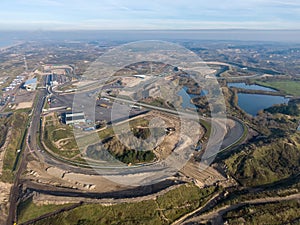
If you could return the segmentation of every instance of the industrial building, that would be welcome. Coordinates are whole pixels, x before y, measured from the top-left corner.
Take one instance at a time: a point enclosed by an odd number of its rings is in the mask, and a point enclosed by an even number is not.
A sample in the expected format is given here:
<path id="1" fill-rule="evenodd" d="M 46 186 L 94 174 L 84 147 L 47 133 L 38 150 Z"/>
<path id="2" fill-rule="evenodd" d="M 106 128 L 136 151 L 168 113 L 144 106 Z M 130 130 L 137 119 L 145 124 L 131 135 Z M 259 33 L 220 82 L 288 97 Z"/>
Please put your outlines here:
<path id="1" fill-rule="evenodd" d="M 32 78 L 34 79 L 30 79 L 25 82 L 23 86 L 24 86 L 24 88 L 28 91 L 32 91 L 36 90 L 37 84 L 37 78 Z"/>
<path id="2" fill-rule="evenodd" d="M 64 119 L 65 124 L 75 124 L 84 123 L 86 122 L 84 112 L 74 112 L 72 113 L 65 113 L 63 117 Z"/>

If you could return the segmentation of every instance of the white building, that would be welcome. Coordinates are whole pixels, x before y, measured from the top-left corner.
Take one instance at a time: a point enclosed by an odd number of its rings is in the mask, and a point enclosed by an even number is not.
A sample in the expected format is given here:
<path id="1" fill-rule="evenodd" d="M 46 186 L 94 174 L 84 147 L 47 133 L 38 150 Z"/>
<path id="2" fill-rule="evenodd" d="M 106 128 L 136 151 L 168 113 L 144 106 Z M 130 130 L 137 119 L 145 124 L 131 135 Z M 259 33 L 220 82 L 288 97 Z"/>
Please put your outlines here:
<path id="1" fill-rule="evenodd" d="M 37 84 L 37 78 L 33 78 L 33 79 L 28 80 L 24 83 L 23 87 L 24 85 L 24 89 L 25 87 L 27 91 L 32 91 L 36 90 Z"/>
<path id="2" fill-rule="evenodd" d="M 65 122 L 67 125 L 70 124 L 75 124 L 84 123 L 86 122 L 84 112 L 75 112 L 73 113 L 65 113 Z"/>

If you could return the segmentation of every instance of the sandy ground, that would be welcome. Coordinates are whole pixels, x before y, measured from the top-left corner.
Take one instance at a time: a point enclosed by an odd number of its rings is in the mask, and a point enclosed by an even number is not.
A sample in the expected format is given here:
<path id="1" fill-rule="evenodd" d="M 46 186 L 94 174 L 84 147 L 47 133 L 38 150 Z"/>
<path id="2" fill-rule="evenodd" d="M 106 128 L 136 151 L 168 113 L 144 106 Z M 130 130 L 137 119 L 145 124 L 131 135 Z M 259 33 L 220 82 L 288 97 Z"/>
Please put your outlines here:
<path id="1" fill-rule="evenodd" d="M 15 108 L 16 109 L 18 110 L 19 109 L 31 108 L 33 104 L 33 102 L 21 102 L 23 103 L 18 103 Z"/>
<path id="2" fill-rule="evenodd" d="M 6 219 L 7 219 L 9 207 L 9 200 L 10 190 L 12 186 L 11 184 L 4 183 L 0 182 L 0 224 L 5 224 Z"/>
<path id="3" fill-rule="evenodd" d="M 133 87 L 143 82 L 145 82 L 150 79 L 151 79 L 151 76 L 145 76 L 145 78 L 143 79 L 135 77 L 126 77 L 122 78 L 122 82 L 125 87 Z"/>
<path id="4" fill-rule="evenodd" d="M 120 190 L 126 187 L 121 187 L 117 184 L 106 179 L 100 176 L 94 175 L 88 175 L 76 173 L 71 172 L 62 170 L 56 167 L 51 166 L 43 165 L 35 161 L 33 161 L 28 164 L 27 168 L 27 172 L 25 178 L 32 180 L 38 183 L 46 184 L 61 187 L 65 187 L 87 191 L 93 191 L 101 193 L 105 192 L 114 191 Z"/>
<path id="5" fill-rule="evenodd" d="M 119 95 L 132 96 L 135 92 L 137 90 L 133 88 L 136 87 L 137 87 L 142 84 L 151 79 L 151 77 L 150 76 L 146 76 L 144 79 L 133 77 L 123 77 L 122 79 L 122 83 L 124 87 L 125 88 L 120 89 Z"/>
<path id="6" fill-rule="evenodd" d="M 38 193 L 35 193 L 33 197 L 33 202 L 37 205 L 41 205 L 54 204 L 58 205 L 72 203 L 77 203 L 81 201 L 88 203 L 92 203 L 101 204 L 101 205 L 106 206 L 123 203 L 128 202 L 139 202 L 147 200 L 154 200 L 159 196 L 161 196 L 172 190 L 173 190 L 184 184 L 178 184 L 180 185 L 175 185 L 167 188 L 157 193 L 152 194 L 144 196 L 132 198 L 123 198 L 125 199 L 120 198 L 116 199 L 112 198 L 103 198 L 99 199 L 85 198 L 77 197 L 77 198 L 62 196 L 56 196 Z"/>
<path id="7" fill-rule="evenodd" d="M 193 141 L 192 145 L 196 144 L 197 141 L 202 137 L 204 133 L 204 129 L 198 124 L 188 120 L 181 120 L 176 116 L 175 116 L 161 112 L 156 111 L 152 111 L 144 118 L 149 120 L 149 121 L 162 120 L 164 125 L 163 128 L 172 127 L 176 130 L 167 135 L 165 135 L 163 140 L 155 150 L 155 154 L 156 153 L 160 159 L 164 159 L 171 154 L 177 144 L 182 141 L 184 142 L 187 141 L 184 137 L 189 136 Z"/>
<path id="8" fill-rule="evenodd" d="M 29 92 L 23 89 L 19 89 L 15 96 L 15 100 L 13 109 L 21 109 L 30 108 L 32 107 L 35 96 L 36 91 L 30 92 Z"/>
<path id="9" fill-rule="evenodd" d="M 92 84 L 94 83 L 94 81 L 90 81 L 89 80 L 85 81 L 81 81 L 73 83 L 72 85 L 81 87 L 82 86 Z"/>
<path id="10" fill-rule="evenodd" d="M 223 182 L 227 180 L 224 176 L 223 176 L 216 170 L 210 166 L 209 167 L 203 164 L 197 163 L 191 160 L 182 168 L 181 172 L 186 176 L 193 179 L 198 186 L 212 185 L 216 183 L 221 181 Z"/>

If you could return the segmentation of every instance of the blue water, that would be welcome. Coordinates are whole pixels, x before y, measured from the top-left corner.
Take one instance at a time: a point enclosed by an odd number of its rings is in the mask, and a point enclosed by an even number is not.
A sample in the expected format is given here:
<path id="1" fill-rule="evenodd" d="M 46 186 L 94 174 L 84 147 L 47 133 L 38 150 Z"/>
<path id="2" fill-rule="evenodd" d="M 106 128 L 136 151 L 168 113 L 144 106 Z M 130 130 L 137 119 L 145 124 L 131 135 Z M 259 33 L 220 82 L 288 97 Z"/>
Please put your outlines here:
<path id="1" fill-rule="evenodd" d="M 288 103 L 290 99 L 280 96 L 276 96 L 257 94 L 252 94 L 238 93 L 238 103 L 239 107 L 249 114 L 253 116 L 256 116 L 259 111 L 270 107 L 274 105 L 275 104 L 279 104 Z"/>
<path id="2" fill-rule="evenodd" d="M 245 89 L 250 90 L 259 90 L 263 91 L 276 92 L 276 90 L 258 85 L 253 84 L 249 85 L 245 83 L 227 83 L 228 87 L 233 87 Z"/>
<path id="3" fill-rule="evenodd" d="M 196 109 L 195 105 L 191 103 L 191 100 L 193 97 L 189 95 L 186 91 L 186 88 L 184 87 L 177 93 L 180 97 L 181 95 L 182 101 L 182 105 L 181 103 L 182 108 L 186 109 L 187 108 L 194 109 L 192 110 Z"/>
<path id="4" fill-rule="evenodd" d="M 201 97 L 199 96 L 204 96 L 208 94 L 208 91 L 206 90 L 201 90 L 201 93 L 199 95 L 195 94 L 188 94 L 187 92 L 188 88 L 186 87 L 184 87 L 176 94 L 182 97 L 182 105 L 181 103 L 182 108 L 186 109 L 189 108 L 194 110 L 195 108 L 196 110 L 196 106 L 193 104 L 192 104 L 191 100 L 194 98 Z"/>
<path id="5" fill-rule="evenodd" d="M 0 48 L 9 46 L 14 44 L 16 42 L 13 40 L 4 40 L 0 39 Z"/>

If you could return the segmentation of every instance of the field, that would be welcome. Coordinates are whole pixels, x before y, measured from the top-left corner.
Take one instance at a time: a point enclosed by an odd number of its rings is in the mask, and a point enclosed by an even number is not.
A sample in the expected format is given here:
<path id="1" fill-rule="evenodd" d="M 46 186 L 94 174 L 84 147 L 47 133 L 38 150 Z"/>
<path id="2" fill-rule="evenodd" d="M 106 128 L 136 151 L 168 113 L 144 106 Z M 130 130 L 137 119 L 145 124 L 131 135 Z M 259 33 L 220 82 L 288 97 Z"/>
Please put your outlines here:
<path id="1" fill-rule="evenodd" d="M 81 148 L 82 148 L 93 143 L 96 143 L 100 141 L 101 140 L 114 136 L 114 130 L 112 127 L 108 127 L 104 129 L 100 129 L 97 133 L 98 133 L 98 136 L 94 135 L 93 134 L 89 135 L 88 134 L 78 138 L 78 143 L 79 143 Z M 132 128 L 139 126 L 148 126 L 149 123 L 148 120 L 142 118 L 139 118 L 129 121 L 129 125 L 131 129 Z M 121 131 L 123 126 L 125 130 L 125 126 L 121 124 L 119 124 L 118 127 L 119 131 L 120 129 Z"/>
<path id="2" fill-rule="evenodd" d="M 256 83 L 260 85 L 276 89 L 283 92 L 284 93 L 288 95 L 299 96 L 300 96 L 300 81 L 295 81 L 291 80 L 289 81 L 274 81 L 260 82 L 262 81 L 256 82 Z"/>
<path id="3" fill-rule="evenodd" d="M 50 225 L 83 224 L 151 224 L 156 225 L 165 224 L 169 224 L 187 213 L 192 211 L 204 204 L 216 191 L 215 187 L 211 187 L 200 189 L 192 184 L 187 184 L 170 191 L 163 195 L 158 197 L 154 200 L 149 200 L 133 203 L 123 203 L 109 206 L 105 206 L 96 204 L 85 204 L 69 211 L 63 212 L 49 218 L 37 222 L 36 224 Z M 19 211 L 20 215 L 27 215 L 27 219 L 36 217 L 36 206 L 31 203 L 28 207 L 24 207 Z M 50 212 L 42 207 L 48 208 L 53 206 L 45 206 L 39 207 L 42 212 Z"/>
<path id="4" fill-rule="evenodd" d="M 8 128 L 10 125 L 10 119 L 8 118 L 3 117 L 5 118 L 0 118 L 0 148 L 2 147 L 5 141 L 8 129 Z"/>
<path id="5" fill-rule="evenodd" d="M 253 145 L 229 157 L 225 162 L 231 174 L 233 174 L 242 184 L 252 186 L 268 184 L 287 178 L 300 172 L 300 133 L 295 134 L 285 138 L 277 138 L 276 141 L 271 141 L 267 144 L 257 145 Z"/>
<path id="6" fill-rule="evenodd" d="M 2 180 L 6 182 L 12 182 L 13 178 L 13 172 L 15 168 L 17 165 L 18 154 L 17 150 L 23 148 L 22 144 L 24 140 L 25 131 L 27 123 L 28 118 L 28 114 L 27 111 L 17 111 L 12 115 L 10 125 L 12 129 L 11 128 L 11 133 L 9 137 L 6 137 L 10 140 L 7 145 L 3 161 L 3 169 L 1 179 Z"/>
<path id="7" fill-rule="evenodd" d="M 97 143 L 98 144 L 88 146 L 86 150 L 86 154 L 88 158 L 99 160 L 108 160 L 112 156 L 122 162 L 128 164 L 133 163 L 131 164 L 139 163 L 150 162 L 155 159 L 155 155 L 151 149 L 145 149 L 145 151 L 138 151 L 131 149 L 127 146 L 122 143 L 114 134 L 113 130 L 111 127 L 104 130 L 98 132 L 98 135 L 102 142 L 101 144 Z M 143 118 L 138 118 L 133 120 L 129 121 L 129 126 L 133 133 L 135 137 L 145 139 L 150 135 L 150 130 L 148 129 L 149 121 Z M 127 131 L 125 124 L 119 124 L 118 129 Z M 108 150 L 110 154 L 107 154 L 106 150 Z"/>
<path id="8" fill-rule="evenodd" d="M 73 132 L 72 127 L 59 123 L 57 116 L 58 115 L 53 115 L 45 117 L 44 122 L 44 126 L 43 141 L 47 148 L 59 155 L 69 159 L 79 154 L 80 154 Z"/>
<path id="9" fill-rule="evenodd" d="M 230 225 L 231 224 L 270 224 L 268 225 L 275 224 L 299 224 L 300 220 L 300 205 L 299 201 L 286 201 L 288 202 L 273 203 L 258 205 L 248 205 L 238 209 L 231 211 L 227 213 L 223 216 L 224 221 L 228 221 Z"/>
<path id="10" fill-rule="evenodd" d="M 114 137 L 114 129 L 111 127 L 98 131 L 98 136 L 93 133 L 84 135 L 76 140 L 71 126 L 65 125 L 59 122 L 57 114 L 50 114 L 43 119 L 43 142 L 47 150 L 50 151 L 59 156 L 69 160 L 85 163 L 85 161 L 79 149 L 85 149 L 88 145 L 87 152 L 88 158 L 97 159 L 102 159 L 101 155 L 105 154 L 106 152 L 93 149 L 93 146 L 99 145 L 100 141 L 109 140 L 100 145 L 108 149 L 114 157 L 125 163 L 136 163 L 153 161 L 155 157 L 154 153 L 151 151 L 141 151 L 137 152 L 129 149 Z M 136 129 L 136 127 L 146 127 L 149 123 L 147 119 L 140 118 L 129 121 L 129 125 L 132 129 Z M 125 124 L 119 124 L 118 127 L 123 130 L 126 128 Z"/>
<path id="11" fill-rule="evenodd" d="M 30 198 L 24 202 L 21 203 L 18 207 L 18 222 L 21 223 L 25 222 L 34 218 L 36 218 L 44 214 L 60 209 L 69 205 L 71 204 L 55 205 L 51 204 L 47 205 L 43 205 L 42 207 L 38 206 L 33 203 L 31 198 Z"/>

